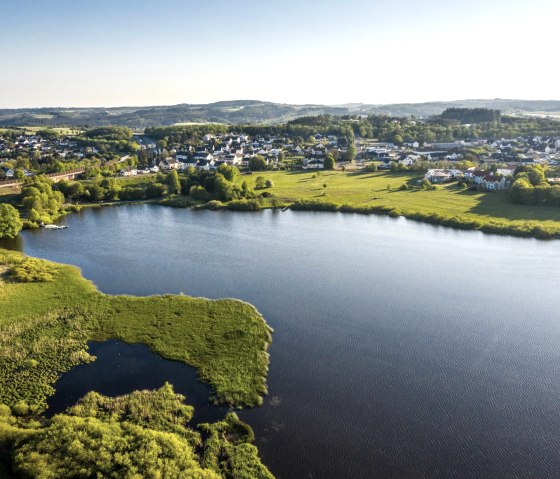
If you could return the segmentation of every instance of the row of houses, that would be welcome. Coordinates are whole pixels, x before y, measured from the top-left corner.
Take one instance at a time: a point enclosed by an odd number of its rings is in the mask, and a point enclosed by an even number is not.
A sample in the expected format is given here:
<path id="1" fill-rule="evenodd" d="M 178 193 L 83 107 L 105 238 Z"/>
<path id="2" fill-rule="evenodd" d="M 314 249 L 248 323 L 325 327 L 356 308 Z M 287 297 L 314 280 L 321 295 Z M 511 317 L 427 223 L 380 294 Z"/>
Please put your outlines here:
<path id="1" fill-rule="evenodd" d="M 474 168 L 464 171 L 453 169 L 431 169 L 426 172 L 424 178 L 435 184 L 444 183 L 458 179 L 463 178 L 473 184 L 483 189 L 490 191 L 495 191 L 508 189 L 511 186 L 512 178 L 514 171 L 509 169 L 497 169 L 495 172 L 491 171 L 486 171 Z"/>

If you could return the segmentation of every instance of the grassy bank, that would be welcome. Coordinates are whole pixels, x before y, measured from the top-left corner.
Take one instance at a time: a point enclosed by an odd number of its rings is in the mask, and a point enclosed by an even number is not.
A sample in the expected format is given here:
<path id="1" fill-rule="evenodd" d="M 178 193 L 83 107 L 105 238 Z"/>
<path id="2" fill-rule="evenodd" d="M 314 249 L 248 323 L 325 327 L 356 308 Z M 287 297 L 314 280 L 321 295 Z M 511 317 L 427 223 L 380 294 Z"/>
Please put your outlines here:
<path id="1" fill-rule="evenodd" d="M 474 229 L 491 233 L 547 238 L 560 237 L 560 208 L 511 204 L 508 199 L 506 191 L 492 192 L 470 191 L 455 184 L 440 185 L 434 190 L 423 190 L 416 187 L 420 175 L 416 173 L 379 173 L 327 171 L 317 172 L 263 172 L 262 176 L 273 181 L 274 187 L 269 190 L 282 205 L 293 205 L 293 209 L 323 210 L 364 213 L 377 213 L 403 216 L 420 221 L 466 229 Z M 408 190 L 401 190 L 402 185 L 407 185 Z"/>
<path id="2" fill-rule="evenodd" d="M 271 331 L 257 310 L 249 304 L 231 299 L 213 300 L 183 296 L 154 296 L 150 297 L 110 296 L 98 292 L 93 284 L 83 278 L 77 268 L 26 257 L 19 253 L 0 250 L 0 300 L 2 307 L 0 314 L 0 402 L 12 407 L 19 403 L 40 413 L 44 408 L 46 398 L 53 393 L 53 384 L 61 373 L 80 363 L 92 360 L 86 349 L 87 341 L 113 338 L 132 343 L 144 343 L 163 357 L 182 361 L 197 368 L 201 378 L 213 387 L 218 401 L 237 406 L 250 406 L 260 404 L 266 391 L 266 378 L 269 360 L 267 350 L 271 340 Z"/>

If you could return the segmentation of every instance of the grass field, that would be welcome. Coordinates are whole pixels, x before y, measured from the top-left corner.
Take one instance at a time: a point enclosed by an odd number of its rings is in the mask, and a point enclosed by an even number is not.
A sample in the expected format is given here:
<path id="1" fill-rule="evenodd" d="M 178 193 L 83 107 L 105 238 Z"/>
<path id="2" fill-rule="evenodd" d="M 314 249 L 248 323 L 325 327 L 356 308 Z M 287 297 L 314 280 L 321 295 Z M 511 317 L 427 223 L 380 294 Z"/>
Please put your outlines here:
<path id="1" fill-rule="evenodd" d="M 4 133 L 7 131 L 20 131 L 24 134 L 33 134 L 40 130 L 52 130 L 57 132 L 61 135 L 75 135 L 79 134 L 83 131 L 78 128 L 74 129 L 61 127 L 37 126 L 23 126 L 25 127 L 20 127 L 0 128 L 0 134 Z"/>
<path id="2" fill-rule="evenodd" d="M 404 216 L 440 215 L 443 217 L 459 219 L 481 225 L 498 224 L 506 224 L 511 227 L 532 228 L 539 226 L 560 232 L 560 208 L 539 206 L 517 205 L 509 202 L 505 191 L 493 192 L 470 191 L 455 184 L 438 185 L 436 190 L 411 189 L 403 191 L 398 190 L 402 185 L 415 186 L 422 176 L 418 173 L 354 172 L 326 171 L 316 172 L 309 171 L 308 172 L 265 172 L 241 176 L 240 181 L 244 179 L 254 184 L 256 177 L 262 176 L 273 181 L 274 185 L 269 191 L 286 204 L 301 200 L 312 200 L 351 206 L 365 212 L 374 207 L 387 210 L 394 209 Z"/>
<path id="3" fill-rule="evenodd" d="M 40 413 L 44 408 L 46 398 L 53 393 L 53 384 L 61 373 L 80 363 L 92 360 L 86 349 L 87 341 L 94 340 L 118 339 L 131 343 L 144 343 L 163 357 L 182 361 L 197 368 L 200 378 L 212 385 L 218 401 L 237 406 L 253 406 L 261 403 L 266 390 L 266 378 L 269 360 L 267 350 L 271 340 L 271 331 L 254 306 L 233 299 L 213 300 L 183 296 L 154 296 L 150 297 L 110 296 L 98 292 L 93 284 L 83 279 L 77 268 L 25 257 L 21 254 L 0 249 L 0 390 L 0 402 L 12 406 L 19 401 L 23 401 Z"/>

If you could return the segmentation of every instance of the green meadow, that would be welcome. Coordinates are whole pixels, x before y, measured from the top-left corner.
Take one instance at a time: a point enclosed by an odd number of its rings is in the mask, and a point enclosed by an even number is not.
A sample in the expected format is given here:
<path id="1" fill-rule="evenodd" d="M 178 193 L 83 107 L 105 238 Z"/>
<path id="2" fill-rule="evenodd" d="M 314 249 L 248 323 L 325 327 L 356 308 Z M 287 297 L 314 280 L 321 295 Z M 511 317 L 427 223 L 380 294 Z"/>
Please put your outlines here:
<path id="1" fill-rule="evenodd" d="M 477 229 L 489 232 L 526 236 L 553 237 L 560 235 L 560 208 L 541 206 L 520 205 L 509 202 L 506 191 L 489 192 L 471 191 L 454 183 L 437 186 L 435 190 L 426 190 L 418 187 L 421 174 L 414 173 L 317 171 L 293 172 L 255 172 L 250 178 L 262 176 L 273 181 L 274 186 L 268 190 L 284 205 L 296 204 L 295 209 L 327 209 L 363 213 L 383 213 L 408 217 L 413 219 L 468 229 Z M 242 176 L 245 181 L 250 177 Z"/>
<path id="2" fill-rule="evenodd" d="M 232 299 L 214 300 L 171 295 L 146 297 L 112 296 L 100 293 L 92 283 L 84 279 L 77 268 L 27 257 L 19 253 L 0 249 L 0 396 L 0 402 L 12 407 L 18 404 L 36 413 L 44 411 L 46 398 L 54 392 L 53 386 L 60 374 L 81 363 L 94 360 L 87 352 L 87 341 L 117 339 L 130 343 L 143 343 L 163 357 L 184 362 L 196 368 L 201 379 L 211 385 L 215 393 L 215 401 L 238 407 L 259 405 L 267 391 L 266 382 L 269 360 L 267 350 L 271 340 L 271 330 L 257 310 L 249 304 Z"/>

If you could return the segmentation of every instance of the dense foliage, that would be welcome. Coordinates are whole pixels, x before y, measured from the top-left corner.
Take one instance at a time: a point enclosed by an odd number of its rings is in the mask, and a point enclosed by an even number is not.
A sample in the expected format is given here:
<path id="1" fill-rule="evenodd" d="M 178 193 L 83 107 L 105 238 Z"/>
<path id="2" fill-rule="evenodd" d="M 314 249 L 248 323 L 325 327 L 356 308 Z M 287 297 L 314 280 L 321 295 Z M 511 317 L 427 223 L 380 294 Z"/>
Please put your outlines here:
<path id="1" fill-rule="evenodd" d="M 456 120 L 463 124 L 494 122 L 499 122 L 501 118 L 501 114 L 499 110 L 496 110 L 484 108 L 448 108 L 439 116 L 444 120 Z"/>
<path id="2" fill-rule="evenodd" d="M 43 175 L 39 175 L 25 181 L 20 196 L 20 201 L 28 216 L 29 221 L 33 223 L 37 223 L 41 222 L 50 223 L 60 215 L 65 201 L 64 196 L 61 192 L 54 190 L 52 180 Z"/>
<path id="3" fill-rule="evenodd" d="M 515 175 L 515 180 L 509 191 L 509 194 L 512 202 L 520 204 L 547 206 L 560 206 L 560 185 L 550 185 L 546 179 L 544 169 L 539 165 L 533 165 L 529 166 L 523 166 L 518 168 Z"/>
<path id="4" fill-rule="evenodd" d="M 43 427 L 28 422 L 5 406 L 0 406 L 0 444 L 11 450 L 11 461 L 16 472 L 25 478 L 45 479 L 49 478 L 68 479 L 92 477 L 138 479 L 144 478 L 177 479 L 273 479 L 272 475 L 260 461 L 257 449 L 250 444 L 254 438 L 251 428 L 240 421 L 235 414 L 228 414 L 223 422 L 204 425 L 200 432 L 189 426 L 194 408 L 184 404 L 184 396 L 175 394 L 171 385 L 167 384 L 157 391 L 136 391 L 128 395 L 114 398 L 106 397 L 94 392 L 89 393 L 75 406 L 56 416 Z M 198 449 L 203 451 L 202 458 L 197 454 Z"/>
<path id="5" fill-rule="evenodd" d="M 0 204 L 0 239 L 11 239 L 16 237 L 21 229 L 22 229 L 23 223 L 17 210 L 12 206 L 8 204 Z"/>

